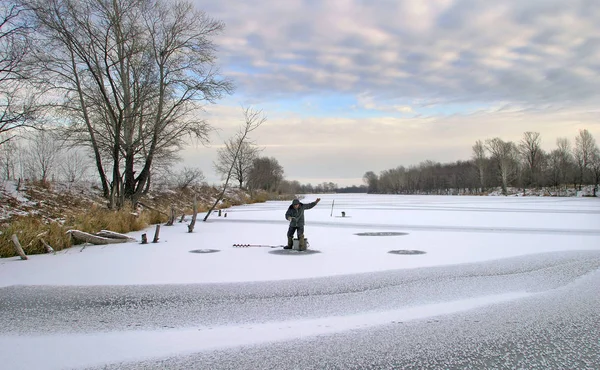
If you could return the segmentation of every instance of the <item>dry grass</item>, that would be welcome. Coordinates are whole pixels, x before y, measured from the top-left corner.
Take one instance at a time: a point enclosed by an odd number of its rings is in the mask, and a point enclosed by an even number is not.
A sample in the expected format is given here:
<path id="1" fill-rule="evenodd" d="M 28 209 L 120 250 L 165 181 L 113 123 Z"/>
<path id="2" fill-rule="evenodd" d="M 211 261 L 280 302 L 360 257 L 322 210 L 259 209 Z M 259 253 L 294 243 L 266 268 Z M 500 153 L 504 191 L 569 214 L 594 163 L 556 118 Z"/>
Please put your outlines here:
<path id="1" fill-rule="evenodd" d="M 56 222 L 44 222 L 40 217 L 32 216 L 19 217 L 7 224 L 0 226 L 0 257 L 16 256 L 11 236 L 16 234 L 26 254 L 34 254 L 45 253 L 44 247 L 40 239 L 42 238 L 57 251 L 73 246 L 73 242 L 66 232 L 71 229 L 75 229 L 90 233 L 95 233 L 101 230 L 109 230 L 121 233 L 126 233 L 140 230 L 151 224 L 162 223 L 167 220 L 167 216 L 155 211 L 145 211 L 139 214 L 129 209 L 122 209 L 118 211 L 113 211 L 97 207 L 92 207 L 87 211 L 68 216 L 64 223 Z"/>
<path id="2" fill-rule="evenodd" d="M 24 216 L 16 219 L 9 224 L 5 224 L 0 227 L 0 257 L 10 257 L 16 255 L 13 243 L 11 239 L 12 235 L 16 234 L 26 254 L 34 254 L 45 253 L 45 249 L 41 241 L 41 237 L 57 251 L 71 246 L 70 236 L 66 234 L 64 228 L 58 222 L 48 223 L 44 223 L 39 217 L 31 216 Z"/>

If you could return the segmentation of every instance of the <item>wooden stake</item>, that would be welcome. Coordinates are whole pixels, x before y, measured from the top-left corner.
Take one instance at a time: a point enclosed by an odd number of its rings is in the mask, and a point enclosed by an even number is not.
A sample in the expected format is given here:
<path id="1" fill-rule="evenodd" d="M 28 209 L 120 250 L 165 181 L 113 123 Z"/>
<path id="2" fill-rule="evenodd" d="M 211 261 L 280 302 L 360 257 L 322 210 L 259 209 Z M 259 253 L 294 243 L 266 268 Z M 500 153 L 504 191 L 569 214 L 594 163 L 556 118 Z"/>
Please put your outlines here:
<path id="1" fill-rule="evenodd" d="M 14 244 L 16 252 L 20 256 L 22 260 L 27 260 L 28 258 L 23 250 L 16 234 L 13 234 L 11 238 Z"/>
<path id="2" fill-rule="evenodd" d="M 158 243 L 159 239 L 160 225 L 161 224 L 157 224 L 156 227 L 155 233 L 153 241 L 153 243 Z"/>
<path id="3" fill-rule="evenodd" d="M 147 234 L 145 233 L 141 235 L 141 244 L 146 244 L 148 243 Z"/>

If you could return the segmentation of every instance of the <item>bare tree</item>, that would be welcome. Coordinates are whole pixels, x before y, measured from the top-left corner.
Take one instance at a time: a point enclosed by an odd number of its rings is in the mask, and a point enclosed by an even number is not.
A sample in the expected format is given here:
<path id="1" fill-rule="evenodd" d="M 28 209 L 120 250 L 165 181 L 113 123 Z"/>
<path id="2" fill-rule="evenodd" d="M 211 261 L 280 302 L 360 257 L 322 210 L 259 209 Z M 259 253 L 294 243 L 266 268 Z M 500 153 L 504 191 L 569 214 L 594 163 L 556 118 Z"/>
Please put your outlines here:
<path id="1" fill-rule="evenodd" d="M 205 179 L 204 175 L 201 169 L 197 168 L 188 167 L 184 167 L 176 176 L 177 186 L 180 190 L 186 189 L 193 185 L 199 184 L 201 182 Z"/>
<path id="2" fill-rule="evenodd" d="M 588 130 L 584 129 L 579 131 L 579 135 L 575 139 L 574 157 L 579 171 L 579 187 L 580 191 L 585 180 L 585 176 L 589 169 L 590 165 L 592 161 L 592 156 L 597 147 L 595 140 Z"/>
<path id="3" fill-rule="evenodd" d="M 234 142 L 237 143 L 235 153 L 228 172 L 221 192 L 210 209 L 202 221 L 206 221 L 219 202 L 221 201 L 231 178 L 237 159 L 237 157 L 242 149 L 243 145 L 247 142 L 249 134 L 256 129 L 266 121 L 266 117 L 261 110 L 257 111 L 249 107 L 247 108 L 243 108 L 244 124 L 240 130 L 234 137 Z"/>
<path id="4" fill-rule="evenodd" d="M 505 196 L 508 194 L 507 190 L 508 186 L 515 176 L 518 165 L 517 154 L 518 156 L 517 148 L 513 142 L 506 142 L 498 138 L 495 138 L 486 140 L 486 149 L 490 152 L 492 159 L 496 162 L 499 176 L 501 180 L 502 192 Z"/>
<path id="5" fill-rule="evenodd" d="M 596 147 L 592 154 L 591 159 L 590 167 L 593 177 L 593 186 L 594 184 L 593 192 L 593 196 L 597 196 L 598 187 L 600 183 L 600 150 Z"/>
<path id="6" fill-rule="evenodd" d="M 539 176 L 541 164 L 544 154 L 541 148 L 541 138 L 539 133 L 535 132 L 525 132 L 523 137 L 519 143 L 518 148 L 519 152 L 525 163 L 527 171 L 527 178 L 525 186 L 532 185 L 536 186 L 539 185 Z"/>
<path id="7" fill-rule="evenodd" d="M 379 178 L 378 177 L 373 171 L 367 171 L 363 176 L 362 178 L 364 183 L 367 185 L 368 189 L 368 193 L 377 193 L 379 192 L 378 185 Z"/>
<path id="8" fill-rule="evenodd" d="M 27 57 L 30 51 L 31 43 L 30 35 L 33 30 L 24 17 L 25 9 L 21 6 L 11 1 L 1 1 L 0 6 L 0 135 L 0 146 L 13 138 L 12 131 L 18 128 L 30 126 L 35 124 L 36 107 L 34 90 L 26 88 L 31 71 Z"/>
<path id="9" fill-rule="evenodd" d="M 406 169 L 401 166 L 396 168 L 382 171 L 379 176 L 378 186 L 380 190 L 394 194 L 398 194 L 402 192 L 405 186 L 405 175 Z"/>
<path id="10" fill-rule="evenodd" d="M 18 154 L 19 149 L 16 140 L 8 140 L 4 142 L 4 144 L 0 145 L 0 170 L 1 178 L 7 180 L 12 180 L 16 179 L 17 175 L 17 161 L 20 157 Z M 1 143 L 6 136 L 4 135 L 0 135 L 0 141 Z"/>
<path id="11" fill-rule="evenodd" d="M 227 175 L 232 165 L 233 167 L 232 177 L 237 181 L 240 188 L 246 183 L 254 161 L 262 149 L 255 146 L 248 142 L 244 142 L 238 152 L 236 137 L 234 137 L 225 142 L 225 146 L 217 150 L 217 160 L 214 165 L 216 172 L 222 175 L 224 179 Z"/>
<path id="12" fill-rule="evenodd" d="M 574 161 L 571 152 L 571 144 L 567 138 L 558 138 L 556 141 L 557 149 L 552 150 L 549 155 L 549 161 L 551 182 L 554 187 L 558 187 L 560 185 L 566 185 L 571 176 L 574 165 Z"/>
<path id="13" fill-rule="evenodd" d="M 254 160 L 248 178 L 248 186 L 251 191 L 261 189 L 270 192 L 274 192 L 278 187 L 284 176 L 284 169 L 274 157 L 259 157 Z"/>
<path id="14" fill-rule="evenodd" d="M 220 77 L 216 63 L 215 45 L 210 40 L 224 28 L 223 24 L 198 11 L 188 1 L 142 0 L 129 1 L 95 0 L 24 0 L 34 12 L 48 47 L 38 51 L 39 60 L 43 65 L 47 83 L 64 92 L 65 100 L 58 102 L 69 119 L 69 129 L 78 141 L 87 143 L 92 147 L 105 194 L 109 193 L 111 200 L 125 198 L 135 203 L 147 188 L 155 158 L 163 153 L 167 155 L 180 149 L 190 137 L 207 143 L 210 125 L 201 118 L 202 103 L 212 103 L 232 90 L 231 82 Z M 106 168 L 102 160 L 108 156 L 112 164 Z M 108 181 L 107 169 L 112 171 L 112 181 Z"/>
<path id="15" fill-rule="evenodd" d="M 488 161 L 486 156 L 484 144 L 481 140 L 477 140 L 475 144 L 472 148 L 473 152 L 472 158 L 476 167 L 478 171 L 479 179 L 481 190 L 483 192 L 485 188 L 485 173 Z"/>
<path id="16" fill-rule="evenodd" d="M 28 147 L 29 169 L 34 178 L 39 179 L 42 183 L 47 184 L 50 178 L 54 173 L 58 158 L 59 158 L 61 149 L 59 141 L 54 137 L 52 132 L 45 130 L 34 130 L 28 137 Z"/>
<path id="17" fill-rule="evenodd" d="M 66 150 L 60 161 L 59 167 L 62 177 L 69 183 L 75 183 L 80 181 L 85 178 L 88 171 L 89 165 L 89 158 L 85 154 L 80 151 L 76 149 Z"/>

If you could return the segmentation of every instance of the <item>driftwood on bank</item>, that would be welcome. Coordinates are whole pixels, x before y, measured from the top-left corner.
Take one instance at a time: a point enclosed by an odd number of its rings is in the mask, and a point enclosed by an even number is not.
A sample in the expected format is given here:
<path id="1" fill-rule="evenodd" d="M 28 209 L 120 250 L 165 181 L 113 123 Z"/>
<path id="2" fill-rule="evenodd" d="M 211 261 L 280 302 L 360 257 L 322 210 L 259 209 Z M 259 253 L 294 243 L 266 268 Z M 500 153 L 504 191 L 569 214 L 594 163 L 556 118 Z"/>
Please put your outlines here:
<path id="1" fill-rule="evenodd" d="M 53 248 L 42 238 L 40 238 L 40 240 L 44 246 L 46 250 L 47 253 L 53 253 L 55 252 Z"/>
<path id="2" fill-rule="evenodd" d="M 20 243 L 16 234 L 13 234 L 11 238 L 14 244 L 16 252 L 20 257 L 23 260 L 27 260 L 28 258 L 25 253 Z"/>
<path id="3" fill-rule="evenodd" d="M 36 238 L 37 239 L 39 238 L 44 247 L 46 251 L 46 253 L 53 253 L 55 252 L 53 248 L 42 238 L 48 234 L 48 232 L 46 231 L 37 235 Z M 32 241 L 33 243 L 33 240 Z"/>
<path id="4" fill-rule="evenodd" d="M 97 245 L 109 244 L 118 243 L 124 243 L 128 242 L 135 241 L 135 239 L 129 238 L 125 239 L 121 238 L 116 238 L 100 236 L 84 232 L 77 230 L 70 230 L 66 233 L 71 235 L 74 239 L 85 242 Z"/>
<path id="5" fill-rule="evenodd" d="M 124 234 L 119 233 L 107 230 L 102 230 L 94 235 L 107 238 L 120 239 L 125 239 L 133 242 L 132 238 Z"/>

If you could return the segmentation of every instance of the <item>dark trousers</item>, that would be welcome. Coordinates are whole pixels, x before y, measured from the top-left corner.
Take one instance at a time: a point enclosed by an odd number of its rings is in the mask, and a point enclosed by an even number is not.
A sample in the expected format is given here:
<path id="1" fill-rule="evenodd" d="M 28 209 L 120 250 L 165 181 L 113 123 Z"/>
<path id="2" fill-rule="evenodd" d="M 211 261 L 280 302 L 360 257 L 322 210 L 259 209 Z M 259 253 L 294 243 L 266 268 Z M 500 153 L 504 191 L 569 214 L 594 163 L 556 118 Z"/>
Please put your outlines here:
<path id="1" fill-rule="evenodd" d="M 288 230 L 287 235 L 289 237 L 293 237 L 295 232 L 297 231 L 298 238 L 299 236 L 304 234 L 304 226 L 294 227 L 290 226 Z"/>

